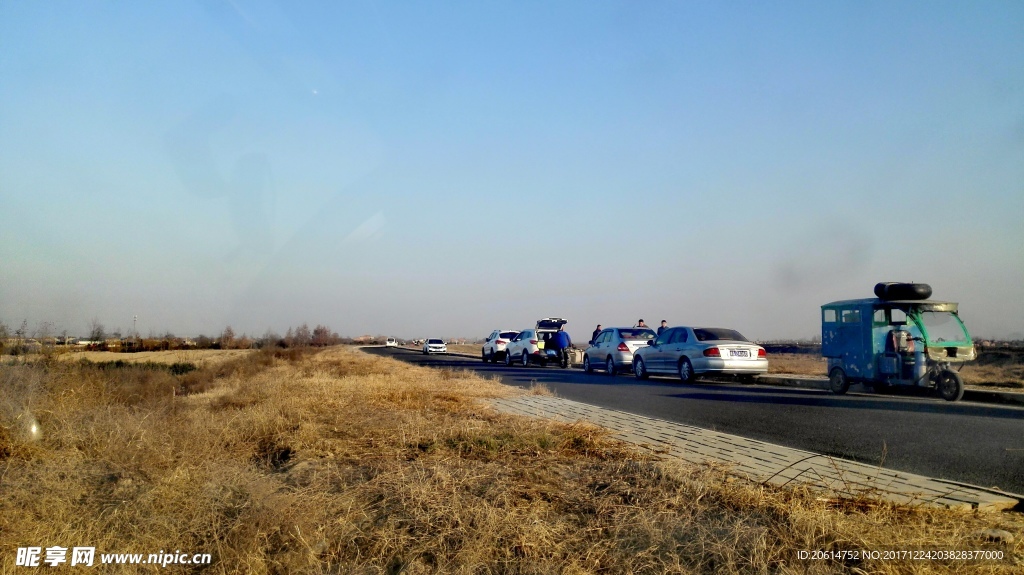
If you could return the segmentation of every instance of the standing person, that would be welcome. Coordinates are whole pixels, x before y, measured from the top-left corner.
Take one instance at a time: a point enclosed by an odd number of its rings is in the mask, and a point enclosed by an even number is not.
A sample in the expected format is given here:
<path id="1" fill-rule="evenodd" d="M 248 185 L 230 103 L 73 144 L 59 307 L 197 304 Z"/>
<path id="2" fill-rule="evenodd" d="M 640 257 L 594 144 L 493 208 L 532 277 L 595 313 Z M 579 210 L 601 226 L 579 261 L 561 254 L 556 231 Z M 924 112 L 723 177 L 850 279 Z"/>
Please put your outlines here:
<path id="1" fill-rule="evenodd" d="M 592 335 L 590 342 L 592 345 L 602 330 L 602 326 L 601 324 L 597 324 L 596 328 L 592 334 Z"/>
<path id="2" fill-rule="evenodd" d="M 668 328 L 667 324 L 667 320 L 662 319 L 660 327 L 657 330 L 657 335 L 660 336 L 664 330 Z"/>
<path id="3" fill-rule="evenodd" d="M 568 333 L 563 330 L 563 326 L 559 326 L 558 330 L 553 336 L 550 341 L 551 348 L 555 350 L 558 355 L 560 365 L 564 368 L 568 366 L 568 355 L 566 350 L 571 346 L 571 339 L 568 334 Z"/>
<path id="4" fill-rule="evenodd" d="M 637 324 L 633 327 L 644 328 L 648 328 L 648 327 L 643 318 L 639 319 Z"/>

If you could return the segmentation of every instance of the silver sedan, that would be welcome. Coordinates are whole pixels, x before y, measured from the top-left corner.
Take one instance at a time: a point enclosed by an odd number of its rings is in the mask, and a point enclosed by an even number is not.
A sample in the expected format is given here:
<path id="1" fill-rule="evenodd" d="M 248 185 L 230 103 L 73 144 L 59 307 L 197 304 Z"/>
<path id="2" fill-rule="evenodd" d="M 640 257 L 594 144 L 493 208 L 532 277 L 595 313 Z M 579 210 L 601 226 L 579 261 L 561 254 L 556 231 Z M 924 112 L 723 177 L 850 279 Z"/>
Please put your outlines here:
<path id="1" fill-rule="evenodd" d="M 691 382 L 699 376 L 707 374 L 737 375 L 744 379 L 751 379 L 768 371 L 768 361 L 764 348 L 752 343 L 735 330 L 722 328 L 706 328 L 674 327 L 667 330 L 634 353 L 632 364 L 634 375 L 640 379 L 645 379 L 651 374 L 665 374 L 676 375 L 685 383 Z"/>
<path id="2" fill-rule="evenodd" d="M 609 375 L 613 375 L 620 370 L 629 371 L 633 361 L 633 353 L 646 346 L 649 341 L 655 338 L 655 332 L 648 328 L 613 327 L 604 329 L 584 352 L 583 363 L 583 369 L 589 373 L 595 368 L 602 369 Z"/>

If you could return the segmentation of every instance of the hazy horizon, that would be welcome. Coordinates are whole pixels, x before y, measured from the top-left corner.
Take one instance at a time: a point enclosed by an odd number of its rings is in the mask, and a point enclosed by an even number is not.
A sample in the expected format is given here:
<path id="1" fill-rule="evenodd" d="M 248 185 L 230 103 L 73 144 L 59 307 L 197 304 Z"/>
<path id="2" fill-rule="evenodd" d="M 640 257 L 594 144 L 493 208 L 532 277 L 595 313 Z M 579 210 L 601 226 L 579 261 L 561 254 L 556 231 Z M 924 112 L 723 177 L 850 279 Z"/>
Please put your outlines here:
<path id="1" fill-rule="evenodd" d="M 135 315 L 140 334 L 217 335 L 228 325 L 251 336 L 319 322 L 344 336 L 483 337 L 495 328 L 524 329 L 543 316 L 565 317 L 574 341 L 586 341 L 595 325 L 632 325 L 636 322 L 724 326 L 758 340 L 811 338 L 819 335 L 819 307 L 828 301 L 868 297 L 879 280 L 929 282 L 937 300 L 959 301 L 961 318 L 976 338 L 1024 339 L 1024 3 L 698 3 L 648 2 L 384 5 L 368 2 L 291 5 L 267 0 L 97 6 L 72 2 L 0 3 L 0 320 L 13 330 L 24 320 L 85 336 L 90 320 L 128 333 Z"/>

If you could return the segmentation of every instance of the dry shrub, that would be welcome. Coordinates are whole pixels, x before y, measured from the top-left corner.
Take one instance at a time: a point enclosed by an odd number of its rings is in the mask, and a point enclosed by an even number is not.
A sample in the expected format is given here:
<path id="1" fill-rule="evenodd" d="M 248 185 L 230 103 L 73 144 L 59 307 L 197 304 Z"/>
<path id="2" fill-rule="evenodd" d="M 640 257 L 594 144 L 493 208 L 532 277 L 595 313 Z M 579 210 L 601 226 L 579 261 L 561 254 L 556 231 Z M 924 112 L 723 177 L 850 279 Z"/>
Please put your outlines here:
<path id="1" fill-rule="evenodd" d="M 214 554 L 213 573 L 649 573 L 1014 572 L 1013 562 L 798 562 L 797 550 L 922 548 L 960 549 L 999 548 L 1016 558 L 1021 552 L 1021 522 L 1012 513 L 993 517 L 933 510 L 908 510 L 882 504 L 852 505 L 733 480 L 720 468 L 669 464 L 609 439 L 603 430 L 584 424 L 566 425 L 502 415 L 481 407 L 477 399 L 520 393 L 469 373 L 418 368 L 344 349 L 332 349 L 295 361 L 263 357 L 213 376 L 210 391 L 172 398 L 139 392 L 141 376 L 71 364 L 65 372 L 29 368 L 21 372 L 0 371 L 0 382 L 23 390 L 47 433 L 34 449 L 0 460 L 0 571 L 13 571 L 14 547 L 95 545 L 98 552 L 155 552 L 163 548 Z M 1006 528 L 1018 534 L 1018 542 L 1002 547 L 970 538 L 980 526 Z M 185 572 L 180 565 L 159 571 Z"/>
<path id="2" fill-rule="evenodd" d="M 981 353 L 976 361 L 964 365 L 960 372 L 966 384 L 989 387 L 1001 387 L 1013 389 L 1024 389 L 1024 353 L 1013 352 L 986 351 Z"/>
<path id="3" fill-rule="evenodd" d="M 827 359 L 819 355 L 807 354 L 779 353 L 773 353 L 768 356 L 770 374 L 788 374 L 818 376 L 825 377 L 827 373 Z"/>

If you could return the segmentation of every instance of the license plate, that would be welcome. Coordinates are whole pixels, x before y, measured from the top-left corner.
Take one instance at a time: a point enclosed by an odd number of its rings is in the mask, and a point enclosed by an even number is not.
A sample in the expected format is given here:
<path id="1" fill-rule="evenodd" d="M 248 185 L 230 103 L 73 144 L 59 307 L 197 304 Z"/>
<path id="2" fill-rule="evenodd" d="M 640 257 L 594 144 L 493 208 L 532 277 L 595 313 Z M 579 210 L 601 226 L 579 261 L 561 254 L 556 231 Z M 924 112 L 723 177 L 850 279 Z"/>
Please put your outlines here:
<path id="1" fill-rule="evenodd" d="M 749 350 L 730 350 L 729 353 L 730 357 L 745 357 L 749 358 L 750 354 Z"/>

